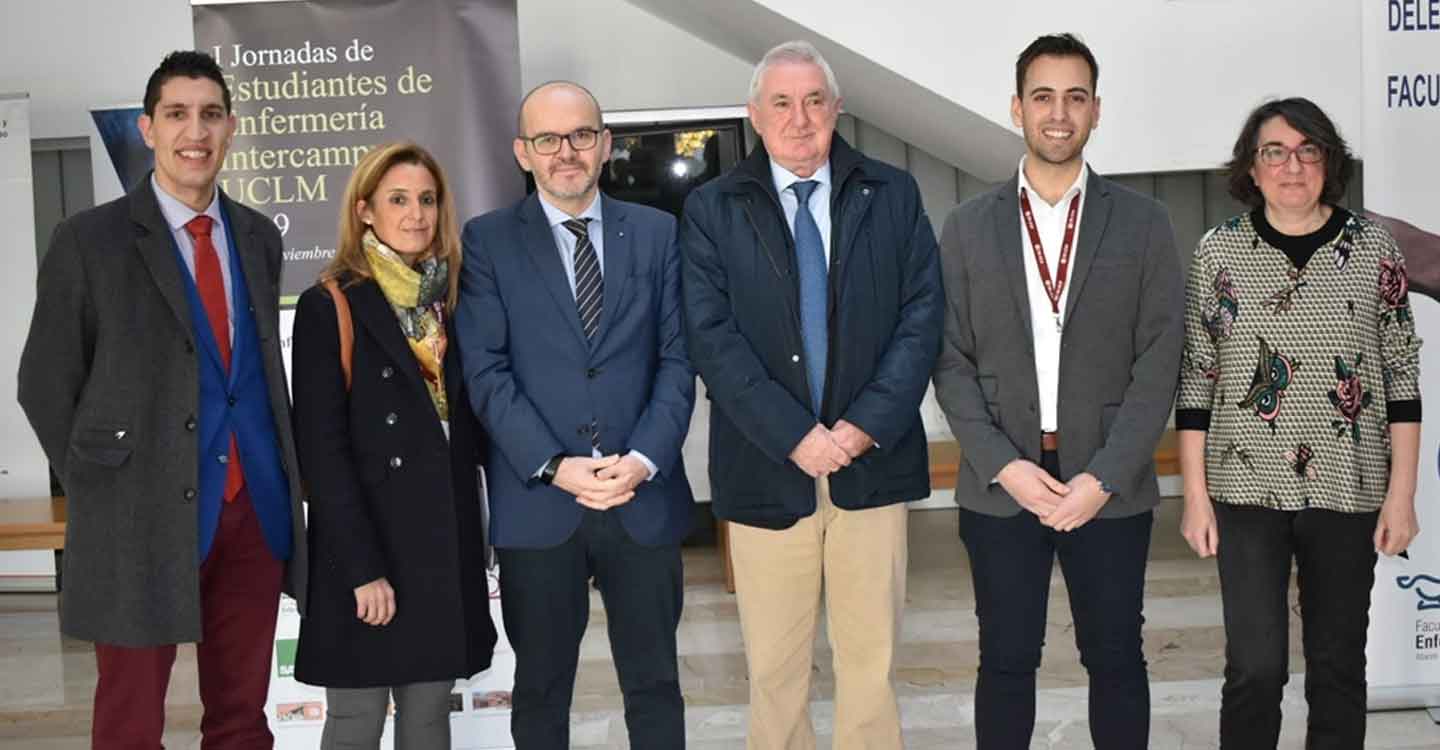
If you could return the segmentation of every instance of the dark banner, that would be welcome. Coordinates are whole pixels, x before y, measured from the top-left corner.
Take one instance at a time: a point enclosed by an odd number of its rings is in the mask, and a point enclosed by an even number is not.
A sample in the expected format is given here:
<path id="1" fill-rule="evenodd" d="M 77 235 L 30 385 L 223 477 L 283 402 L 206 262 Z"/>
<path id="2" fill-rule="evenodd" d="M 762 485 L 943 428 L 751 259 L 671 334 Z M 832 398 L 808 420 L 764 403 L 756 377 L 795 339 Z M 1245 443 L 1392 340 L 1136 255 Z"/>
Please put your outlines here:
<path id="1" fill-rule="evenodd" d="M 515 0 L 319 0 L 193 6 L 196 46 L 216 56 L 231 88 L 238 129 L 219 178 L 225 193 L 271 217 L 285 238 L 285 261 L 280 302 L 288 308 L 334 255 L 345 186 L 355 164 L 368 149 L 388 141 L 413 140 L 432 151 L 447 173 L 459 222 L 519 199 L 525 185 L 510 150 L 520 86 Z M 267 715 L 281 750 L 317 747 L 327 708 L 324 689 L 299 683 L 292 677 L 299 618 L 292 601 L 285 599 L 278 618 Z M 452 747 L 462 750 L 509 748 L 509 697 L 515 660 L 502 633 L 491 669 L 468 680 L 457 681 L 451 695 Z M 281 310 L 282 349 L 287 355 L 292 311 Z M 500 624 L 497 572 L 492 570 L 492 616 Z"/>
<path id="2" fill-rule="evenodd" d="M 390 141 L 412 139 L 433 152 L 450 179 L 459 221 L 510 202 L 522 195 L 523 183 L 510 148 L 520 83 L 515 0 L 318 0 L 307 2 L 200 5 L 193 7 L 196 47 L 214 54 L 229 82 L 239 126 L 219 179 L 226 194 L 270 216 L 285 236 L 286 260 L 281 292 L 283 305 L 290 306 L 333 255 L 341 200 L 351 170 L 368 148 Z"/>

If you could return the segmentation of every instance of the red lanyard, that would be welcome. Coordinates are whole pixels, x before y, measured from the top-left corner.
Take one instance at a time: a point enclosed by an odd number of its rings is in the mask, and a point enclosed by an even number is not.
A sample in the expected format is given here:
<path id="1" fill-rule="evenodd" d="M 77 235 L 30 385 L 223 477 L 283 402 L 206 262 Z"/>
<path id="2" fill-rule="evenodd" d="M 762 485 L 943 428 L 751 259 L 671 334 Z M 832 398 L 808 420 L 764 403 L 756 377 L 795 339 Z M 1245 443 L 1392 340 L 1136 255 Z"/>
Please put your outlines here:
<path id="1" fill-rule="evenodd" d="M 1077 192 L 1070 202 L 1056 276 L 1052 281 L 1043 247 L 1026 189 L 1022 187 L 1020 193 L 1022 213 L 1040 275 L 1051 304 L 1057 331 L 1062 331 L 1060 303 L 1067 282 L 1069 263 L 1077 226 L 1077 216 L 1082 193 Z"/>

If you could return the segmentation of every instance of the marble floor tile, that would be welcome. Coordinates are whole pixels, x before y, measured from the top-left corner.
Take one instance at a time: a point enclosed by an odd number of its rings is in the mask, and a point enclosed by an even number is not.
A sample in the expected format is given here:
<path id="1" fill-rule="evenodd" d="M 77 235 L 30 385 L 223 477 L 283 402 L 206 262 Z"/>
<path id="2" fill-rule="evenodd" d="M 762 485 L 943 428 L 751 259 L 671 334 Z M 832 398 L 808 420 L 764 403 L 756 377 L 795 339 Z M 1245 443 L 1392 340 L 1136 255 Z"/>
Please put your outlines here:
<path id="1" fill-rule="evenodd" d="M 908 750 L 973 748 L 973 689 L 978 660 L 973 588 L 954 510 L 911 513 L 909 584 L 902 642 L 896 653 L 896 687 Z M 1152 684 L 1152 747 L 1158 750 L 1215 749 L 1224 640 L 1215 562 L 1195 559 L 1177 533 L 1179 504 L 1166 502 L 1159 508 L 1147 570 L 1145 648 Z M 90 703 L 96 681 L 92 646 L 60 636 L 53 594 L 0 594 L 0 750 L 79 750 L 89 747 Z M 744 746 L 749 685 L 735 597 L 723 590 L 723 569 L 713 547 L 685 547 L 685 606 L 679 633 L 681 684 L 687 706 L 688 747 L 692 750 L 733 750 Z M 1033 750 L 1090 748 L 1085 671 L 1079 661 L 1064 583 L 1057 568 L 1052 578 Z M 627 748 L 622 702 L 610 656 L 603 606 L 597 593 L 591 600 L 591 618 L 581 652 L 572 717 L 572 746 L 579 748 Z M 167 748 L 198 749 L 199 704 L 193 647 L 180 648 L 167 702 Z M 1440 750 L 1440 730 L 1422 710 L 1370 714 L 1367 747 L 1377 750 Z M 817 628 L 812 675 L 812 714 L 821 748 L 829 748 L 834 715 L 834 675 L 823 621 Z M 1303 748 L 1305 719 L 1298 619 L 1292 623 L 1291 683 L 1285 692 L 1282 749 Z"/>

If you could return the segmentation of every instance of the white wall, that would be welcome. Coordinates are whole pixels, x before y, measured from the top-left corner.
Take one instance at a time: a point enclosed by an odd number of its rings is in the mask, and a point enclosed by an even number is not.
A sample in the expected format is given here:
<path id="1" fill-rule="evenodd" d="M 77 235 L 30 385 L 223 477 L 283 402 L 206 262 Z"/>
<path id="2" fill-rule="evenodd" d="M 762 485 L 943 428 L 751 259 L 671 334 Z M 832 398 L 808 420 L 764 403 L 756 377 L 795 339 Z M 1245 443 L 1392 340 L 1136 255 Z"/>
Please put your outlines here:
<path id="1" fill-rule="evenodd" d="M 862 0 L 753 0 L 760 4 L 1008 128 L 1008 105 L 1014 89 L 1013 66 L 1017 54 L 1039 34 L 1072 30 L 1082 36 L 1098 57 L 1103 117 L 1086 153 L 1101 170 L 1114 173 L 1202 169 L 1224 162 L 1247 112 L 1266 97 L 1303 94 L 1325 108 L 1356 147 L 1362 139 L 1360 5 L 1356 0 L 1041 0 L 1013 3 L 918 0 L 882 5 Z"/>
<path id="2" fill-rule="evenodd" d="M 1095 49 L 1101 65 L 1102 122 L 1089 149 L 1093 162 L 1109 172 L 1148 172 L 1211 167 L 1224 159 L 1245 112 L 1265 97 L 1295 93 L 1310 96 L 1328 110 L 1352 141 L 1361 138 L 1359 4 L 1353 0 L 1092 0 L 1088 2 L 1037 0 L 1020 5 L 942 0 L 912 0 L 886 6 L 860 0 L 742 0 L 734 8 L 757 5 L 785 16 L 1006 127 L 1015 54 L 1039 32 L 1075 29 Z M 35 137 L 84 136 L 90 106 L 139 101 L 147 73 L 165 52 L 194 44 L 188 0 L 6 0 L 0 32 L 0 91 L 30 91 Z M 554 77 L 573 77 L 591 86 L 608 109 L 734 104 L 742 100 L 750 64 L 622 0 L 519 0 L 522 78 L 526 87 Z"/>
<path id="3" fill-rule="evenodd" d="M 89 108 L 142 101 L 147 77 L 166 52 L 194 45 L 189 0 L 5 0 L 0 28 L 0 91 L 28 91 L 32 98 L 32 136 L 37 138 L 80 137 L 89 134 Z"/>

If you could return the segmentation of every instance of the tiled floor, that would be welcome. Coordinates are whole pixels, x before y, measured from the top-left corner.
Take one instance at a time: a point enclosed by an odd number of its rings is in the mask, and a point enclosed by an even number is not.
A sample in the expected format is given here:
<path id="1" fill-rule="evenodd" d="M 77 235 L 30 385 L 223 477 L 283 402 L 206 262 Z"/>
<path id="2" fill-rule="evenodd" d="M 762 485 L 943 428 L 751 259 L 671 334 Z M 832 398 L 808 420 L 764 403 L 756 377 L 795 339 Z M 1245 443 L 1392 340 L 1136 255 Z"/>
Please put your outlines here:
<path id="1" fill-rule="evenodd" d="M 910 594 L 896 676 L 908 749 L 973 747 L 972 691 L 976 662 L 976 626 L 967 564 L 956 534 L 956 512 L 946 510 L 911 513 Z M 1169 750 L 1215 747 L 1223 637 L 1214 564 L 1194 559 L 1176 532 L 1178 504 L 1167 502 L 1158 518 L 1147 575 L 1146 646 L 1152 681 L 1152 748 Z M 53 595 L 0 595 L 0 747 L 30 750 L 78 750 L 88 747 L 89 705 L 96 675 L 90 646 L 58 636 Z M 719 559 L 712 548 L 686 549 L 686 606 L 680 634 L 682 682 L 686 697 L 689 746 L 692 750 L 743 748 L 747 687 L 735 600 L 722 589 Z M 1086 719 L 1084 672 L 1076 657 L 1065 590 L 1057 571 L 1053 586 L 1033 748 L 1090 748 Z M 626 748 L 623 719 L 606 637 L 604 613 L 596 596 L 577 681 L 573 737 L 575 747 Z M 170 689 L 168 748 L 198 748 L 199 710 L 192 649 L 182 648 Z M 1440 730 L 1422 710 L 1371 714 L 1367 749 L 1440 748 Z M 822 625 L 815 663 L 813 716 L 822 747 L 828 747 L 834 684 Z M 1286 692 L 1283 748 L 1302 748 L 1305 710 L 1300 679 L 1294 679 Z M 1291 672 L 1302 672 L 1297 625 Z"/>

